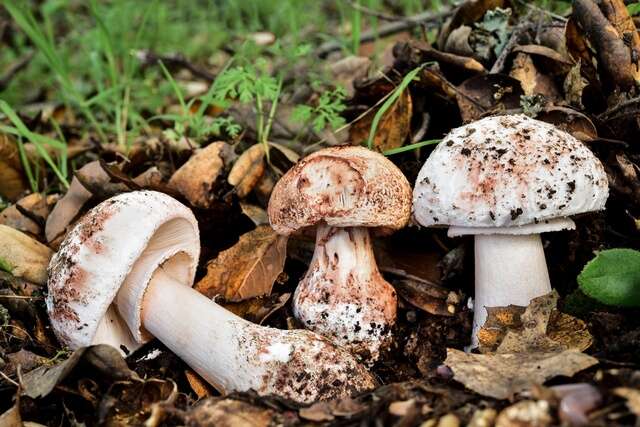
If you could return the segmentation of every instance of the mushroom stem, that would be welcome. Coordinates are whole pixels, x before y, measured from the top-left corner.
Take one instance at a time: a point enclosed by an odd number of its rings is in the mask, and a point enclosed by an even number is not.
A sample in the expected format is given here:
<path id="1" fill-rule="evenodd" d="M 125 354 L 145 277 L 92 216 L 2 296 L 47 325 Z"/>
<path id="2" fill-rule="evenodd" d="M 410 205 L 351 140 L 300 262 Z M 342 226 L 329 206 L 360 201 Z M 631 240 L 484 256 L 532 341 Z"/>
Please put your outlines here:
<path id="1" fill-rule="evenodd" d="M 527 306 L 532 299 L 551 292 L 551 286 L 541 239 L 539 234 L 512 235 L 506 234 L 497 234 L 481 235 L 474 235 L 475 247 L 475 297 L 472 342 L 472 348 L 478 346 L 478 334 L 480 327 L 484 324 L 487 317 L 486 307 L 493 307 L 515 305 Z"/>
<path id="2" fill-rule="evenodd" d="M 276 394 L 303 402 L 349 395 L 352 391 L 361 391 L 372 387 L 375 383 L 370 374 L 345 351 L 338 349 L 322 338 L 308 331 L 286 331 L 256 325 L 233 314 L 198 292 L 172 278 L 160 267 L 154 273 L 146 289 L 141 308 L 142 323 L 145 329 L 161 341 L 207 381 L 223 392 L 255 390 L 260 394 Z"/>
<path id="3" fill-rule="evenodd" d="M 373 361 L 378 358 L 380 348 L 388 343 L 390 336 L 390 327 L 395 323 L 397 303 L 395 289 L 383 279 L 377 267 L 368 230 L 364 227 L 350 227 L 338 228 L 320 224 L 317 229 L 315 251 L 309 268 L 304 278 L 297 287 L 294 297 L 294 313 L 308 328 L 328 337 L 336 343 Z"/>

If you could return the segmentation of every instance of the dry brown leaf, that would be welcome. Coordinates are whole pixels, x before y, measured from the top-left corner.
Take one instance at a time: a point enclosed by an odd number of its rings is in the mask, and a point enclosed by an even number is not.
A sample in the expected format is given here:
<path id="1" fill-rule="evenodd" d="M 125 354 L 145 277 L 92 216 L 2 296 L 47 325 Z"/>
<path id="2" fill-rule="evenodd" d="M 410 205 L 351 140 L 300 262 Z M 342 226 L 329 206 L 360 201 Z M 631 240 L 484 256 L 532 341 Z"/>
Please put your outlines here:
<path id="1" fill-rule="evenodd" d="M 564 55 L 553 49 L 545 46 L 531 44 L 516 46 L 513 50 L 513 52 L 522 52 L 532 56 L 539 68 L 545 71 L 545 73 L 556 75 L 565 75 L 574 64 L 572 60 Z"/>
<path id="2" fill-rule="evenodd" d="M 0 195 L 12 201 L 16 200 L 29 188 L 28 183 L 22 172 L 22 166 L 18 149 L 12 138 L 4 134 L 0 134 Z"/>
<path id="3" fill-rule="evenodd" d="M 519 81 L 525 94 L 529 96 L 540 94 L 544 96 L 547 101 L 554 101 L 560 98 L 560 94 L 553 79 L 549 76 L 540 72 L 534 63 L 530 55 L 520 52 L 514 57 L 512 68 L 509 75 Z"/>
<path id="4" fill-rule="evenodd" d="M 565 131 L 582 141 L 590 141 L 598 137 L 597 129 L 591 120 L 585 114 L 570 108 L 559 106 L 552 106 L 547 108 L 538 115 L 537 119 L 548 122 Z"/>
<path id="5" fill-rule="evenodd" d="M 47 267 L 50 259 L 53 253 L 48 247 L 42 244 L 23 233 L 5 225 L 0 225 L 0 258 L 11 266 L 11 274 L 37 284 L 44 285 L 47 280 Z"/>
<path id="6" fill-rule="evenodd" d="M 440 32 L 437 43 L 440 50 L 443 50 L 450 33 L 454 30 L 462 25 L 466 25 L 474 23 L 482 18 L 488 10 L 494 9 L 500 7 L 504 7 L 505 3 L 503 0 L 473 0 L 463 2 L 455 11 L 452 17 L 445 23 Z"/>
<path id="7" fill-rule="evenodd" d="M 258 296 L 269 295 L 274 282 L 283 269 L 286 256 L 286 249 L 287 237 L 279 235 L 272 230 L 270 226 L 261 226 L 241 236 L 238 242 L 230 248 L 222 252 L 214 259 L 208 262 L 206 275 L 194 286 L 198 291 L 210 298 L 220 295 L 229 301 L 235 302 Z"/>
<path id="8" fill-rule="evenodd" d="M 317 422 L 330 421 L 334 420 L 334 416 L 331 412 L 331 408 L 328 402 L 317 402 L 310 406 L 305 408 L 300 408 L 299 413 L 300 417 L 306 420 Z"/>
<path id="9" fill-rule="evenodd" d="M 487 320 L 478 333 L 480 351 L 484 353 L 496 351 L 498 353 L 538 352 L 542 353 L 572 349 L 584 351 L 592 344 L 593 340 L 585 322 L 572 316 L 556 311 L 558 295 L 554 291 L 546 295 L 533 299 L 528 307 L 512 306 L 487 308 L 488 315 Z"/>
<path id="10" fill-rule="evenodd" d="M 373 142 L 375 149 L 381 152 L 402 146 L 409 135 L 412 113 L 413 109 L 411 96 L 409 91 L 406 89 L 383 115 L 378 123 Z M 372 122 L 377 110 L 373 110 L 360 120 L 354 123 L 350 128 L 350 141 L 352 145 L 360 145 L 368 140 Z"/>
<path id="11" fill-rule="evenodd" d="M 290 293 L 285 293 L 281 295 L 273 295 L 248 299 L 240 302 L 227 302 L 219 300 L 215 301 L 226 309 L 243 318 L 257 324 L 261 324 L 270 316 L 275 312 L 284 306 L 289 299 L 291 295 Z"/>
<path id="12" fill-rule="evenodd" d="M 626 399 L 626 404 L 629 409 L 632 413 L 638 417 L 640 417 L 640 390 L 624 387 L 618 387 L 613 390 L 614 394 L 625 399 Z"/>
<path id="13" fill-rule="evenodd" d="M 550 414 L 550 410 L 549 403 L 545 400 L 523 400 L 512 405 L 501 411 L 496 420 L 495 427 L 546 427 L 551 425 L 553 420 Z"/>
<path id="14" fill-rule="evenodd" d="M 13 205 L 9 206 L 0 213 L 0 223 L 11 227 L 20 231 L 30 233 L 34 235 L 39 235 L 42 230 L 41 223 L 43 224 L 49 214 L 51 207 L 57 202 L 57 196 L 53 195 L 45 197 L 39 193 L 33 193 L 19 200 Z M 29 216 L 24 215 L 21 211 L 30 213 Z M 43 220 L 38 222 L 33 219 Z"/>
<path id="15" fill-rule="evenodd" d="M 19 408 L 19 400 L 8 410 L 0 415 L 0 426 L 5 427 L 23 427 L 23 424 Z"/>
<path id="16" fill-rule="evenodd" d="M 168 185 L 179 192 L 188 199 L 192 205 L 203 208 L 207 208 L 211 206 L 216 197 L 215 191 L 219 180 L 222 176 L 224 171 L 231 163 L 235 155 L 231 146 L 225 142 L 215 142 L 202 149 L 197 150 L 185 164 L 176 171 L 171 178 Z"/>
<path id="17" fill-rule="evenodd" d="M 264 175 L 266 169 L 265 158 L 265 147 L 261 144 L 255 144 L 243 152 L 238 158 L 231 169 L 228 176 L 228 183 L 235 187 L 238 198 L 244 198 L 250 193 Z"/>
<path id="18" fill-rule="evenodd" d="M 518 393 L 529 389 L 535 385 L 543 384 L 546 380 L 561 375 L 569 377 L 580 371 L 599 363 L 597 359 L 575 350 L 566 350 L 562 352 L 550 353 L 479 354 L 466 353 L 449 347 L 445 364 L 451 368 L 454 374 L 454 379 L 479 394 L 500 399 L 507 399 Z"/>
<path id="19" fill-rule="evenodd" d="M 186 417 L 189 422 L 186 424 L 195 426 L 246 427 L 266 427 L 270 426 L 275 416 L 273 410 L 257 407 L 245 402 L 231 399 L 208 398 L 190 410 Z"/>
<path id="20" fill-rule="evenodd" d="M 345 88 L 349 97 L 353 96 L 354 92 L 353 82 L 358 79 L 366 77 L 372 61 L 368 57 L 358 56 L 348 56 L 331 64 L 327 67 L 332 76 L 333 80 L 336 84 Z"/>
<path id="21" fill-rule="evenodd" d="M 199 400 L 200 399 L 208 397 L 212 394 L 211 393 L 209 385 L 196 373 L 190 369 L 186 369 L 185 372 L 185 376 L 191 388 L 196 394 Z"/>
<path id="22" fill-rule="evenodd" d="M 476 76 L 466 80 L 458 87 L 458 91 L 456 97 L 464 123 L 466 123 L 477 120 L 489 113 L 499 112 L 519 108 L 521 96 L 524 94 L 520 82 L 514 78 L 501 74 L 490 74 Z"/>
<path id="23" fill-rule="evenodd" d="M 248 217 L 256 226 L 265 225 L 269 225 L 269 220 L 268 215 L 265 209 L 259 206 L 241 201 L 239 202 L 242 213 Z"/>
<path id="24" fill-rule="evenodd" d="M 56 204 L 47 219 L 45 227 L 45 235 L 48 242 L 51 242 L 64 233 L 67 227 L 77 216 L 86 202 L 92 197 L 92 193 L 87 189 L 75 175 L 67 192 Z M 110 180 L 98 161 L 92 161 L 76 171 L 76 175 L 82 175 L 86 177 L 92 177 L 94 181 L 99 182 L 106 183 Z"/>
<path id="25" fill-rule="evenodd" d="M 452 316 L 455 312 L 455 306 L 450 308 L 447 299 L 449 292 L 448 290 L 437 285 L 426 282 L 421 282 L 414 280 L 399 280 L 394 282 L 394 287 L 400 296 L 414 306 L 431 314 L 437 315 Z"/>
<path id="26" fill-rule="evenodd" d="M 332 420 L 336 417 L 349 417 L 359 413 L 366 409 L 366 405 L 362 404 L 348 397 L 324 402 L 319 402 L 305 408 L 299 409 L 299 414 L 301 418 L 311 421 L 319 422 Z"/>

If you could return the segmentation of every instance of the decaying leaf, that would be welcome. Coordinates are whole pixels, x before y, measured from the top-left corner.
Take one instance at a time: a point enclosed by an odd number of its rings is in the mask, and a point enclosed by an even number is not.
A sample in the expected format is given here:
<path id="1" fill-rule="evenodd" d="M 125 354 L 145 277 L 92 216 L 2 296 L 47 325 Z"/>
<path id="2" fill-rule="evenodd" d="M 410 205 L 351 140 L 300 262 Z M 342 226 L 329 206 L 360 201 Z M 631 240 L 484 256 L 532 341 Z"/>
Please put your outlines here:
<path id="1" fill-rule="evenodd" d="M 196 394 L 199 399 L 207 397 L 211 395 L 210 387 L 199 375 L 190 369 L 186 369 L 185 372 L 185 376 L 191 388 Z"/>
<path id="2" fill-rule="evenodd" d="M 76 171 L 76 176 L 72 180 L 69 188 L 67 192 L 56 204 L 47 219 L 45 227 L 45 235 L 48 242 L 51 242 L 64 233 L 67 227 L 77 216 L 86 202 L 92 197 L 92 193 L 82 184 L 77 175 L 81 175 L 86 178 L 83 179 L 95 181 L 97 185 L 108 182 L 109 178 L 98 161 L 92 161 Z"/>
<path id="3" fill-rule="evenodd" d="M 552 425 L 553 419 L 550 414 L 550 404 L 545 400 L 523 400 L 512 405 L 501 411 L 496 420 L 495 427 L 546 427 Z"/>
<path id="4" fill-rule="evenodd" d="M 520 108 L 520 98 L 524 93 L 519 81 L 511 77 L 501 74 L 478 75 L 466 80 L 459 86 L 456 96 L 462 117 L 465 122 L 470 122 L 478 119 L 491 112 L 492 113 Z"/>
<path id="5" fill-rule="evenodd" d="M 614 394 L 623 398 L 626 399 L 626 404 L 631 412 L 638 417 L 640 417 L 640 390 L 635 389 L 626 387 L 618 387 L 613 390 Z"/>
<path id="6" fill-rule="evenodd" d="M 250 147 L 241 154 L 236 161 L 230 171 L 227 179 L 230 184 L 235 187 L 238 198 L 244 198 L 250 193 L 260 180 L 265 172 L 266 168 L 265 161 L 265 147 L 261 144 L 255 144 Z"/>
<path id="7" fill-rule="evenodd" d="M 561 375 L 569 377 L 580 371 L 599 363 L 597 359 L 575 350 L 566 350 L 562 352 L 550 353 L 477 354 L 467 353 L 454 349 L 448 348 L 445 364 L 451 368 L 454 374 L 454 379 L 479 394 L 500 399 L 507 399 L 518 393 L 529 389 L 535 385 L 543 384 L 548 379 Z"/>
<path id="8" fill-rule="evenodd" d="M 169 186 L 179 192 L 189 200 L 189 202 L 195 206 L 205 208 L 210 207 L 217 196 L 215 192 L 218 182 L 221 178 L 225 169 L 230 165 L 235 155 L 231 146 L 225 142 L 214 142 L 206 147 L 195 152 L 184 165 L 174 173 L 169 182 Z"/>
<path id="9" fill-rule="evenodd" d="M 559 90 L 557 88 L 553 79 L 546 74 L 540 72 L 534 63 L 530 55 L 520 52 L 514 58 L 512 68 L 509 75 L 520 82 L 525 95 L 531 96 L 539 94 L 544 96 L 547 101 L 554 101 L 560 98 Z"/>
<path id="10" fill-rule="evenodd" d="M 67 377 L 78 364 L 83 359 L 94 367 L 102 374 L 114 379 L 118 379 L 139 380 L 138 375 L 129 369 L 125 361 L 118 350 L 108 345 L 97 345 L 86 347 L 76 350 L 64 361 L 52 366 L 44 365 L 29 372 L 23 376 L 23 384 L 22 394 L 34 399 L 46 396 L 62 381 Z"/>
<path id="11" fill-rule="evenodd" d="M 528 307 L 511 306 L 487 308 L 488 315 L 487 320 L 478 333 L 480 351 L 484 353 L 492 352 L 503 353 L 537 352 L 542 353 L 555 352 L 570 349 L 584 351 L 592 344 L 593 339 L 587 328 L 586 323 L 572 316 L 556 311 L 558 294 L 554 291 L 546 295 L 533 299 Z"/>
<path id="12" fill-rule="evenodd" d="M 0 212 L 0 223 L 21 231 L 35 235 L 39 235 L 52 207 L 57 200 L 57 196 L 53 195 L 45 197 L 40 193 L 32 193 L 13 204 Z"/>
<path id="13" fill-rule="evenodd" d="M 400 296 L 414 306 L 431 314 L 437 315 L 452 316 L 455 312 L 455 306 L 447 303 L 447 297 L 450 292 L 446 289 L 431 283 L 412 280 L 400 280 L 394 282 L 394 287 Z"/>
<path id="14" fill-rule="evenodd" d="M 245 402 L 231 399 L 208 398 L 199 403 L 195 408 L 191 409 L 187 415 L 187 425 L 192 426 L 206 426 L 261 427 L 267 427 L 271 425 L 272 421 L 275 417 L 275 413 L 272 410 L 258 407 Z"/>
<path id="15" fill-rule="evenodd" d="M 8 135 L 0 134 L 0 195 L 12 201 L 16 200 L 29 188 L 28 183 L 23 174 L 18 148 L 12 139 Z"/>
<path id="16" fill-rule="evenodd" d="M 301 418 L 311 421 L 319 422 L 326 421 L 330 421 L 337 417 L 352 416 L 366 410 L 366 406 L 359 402 L 350 398 L 345 398 L 322 402 L 318 402 L 308 407 L 299 410 L 299 414 Z"/>
<path id="17" fill-rule="evenodd" d="M 286 256 L 286 246 L 287 238 L 276 233 L 268 226 L 260 226 L 255 229 L 241 236 L 238 243 L 221 253 L 207 264 L 207 274 L 194 286 L 198 291 L 210 298 L 220 295 L 229 301 L 239 301 L 250 298 L 270 294 L 274 282 L 283 269 Z"/>
<path id="18" fill-rule="evenodd" d="M 47 279 L 47 267 L 50 259 L 53 253 L 49 248 L 23 233 L 5 225 L 0 225 L 0 258 L 11 267 L 10 271 L 14 276 L 23 278 L 31 282 L 42 285 L 46 283 Z"/>
<path id="19" fill-rule="evenodd" d="M 466 25 L 474 23 L 479 20 L 485 15 L 487 11 L 497 8 L 503 8 L 505 2 L 501 0 L 473 0 L 463 2 L 455 11 L 453 15 L 444 25 L 438 37 L 438 42 L 437 42 L 439 49 L 443 50 L 451 32 L 462 25 Z"/>
<path id="20" fill-rule="evenodd" d="M 8 410 L 0 415 L 0 426 L 5 427 L 23 427 L 23 423 L 21 418 L 19 404 L 19 400 Z"/>
<path id="21" fill-rule="evenodd" d="M 269 225 L 269 220 L 268 215 L 265 209 L 259 206 L 242 201 L 240 201 L 239 204 L 243 214 L 249 218 L 256 226 L 265 225 Z"/>
<path id="22" fill-rule="evenodd" d="M 382 116 L 378 124 L 373 142 L 374 148 L 379 151 L 384 151 L 399 147 L 403 145 L 409 134 L 413 108 L 411 96 L 409 90 L 404 90 L 399 97 Z M 372 122 L 377 110 L 374 110 L 358 121 L 353 124 L 350 129 L 350 140 L 353 145 L 358 145 L 367 141 L 371 128 Z"/>
<path id="23" fill-rule="evenodd" d="M 538 115 L 537 119 L 550 123 L 563 130 L 569 133 L 576 138 L 582 141 L 590 141 L 598 137 L 598 133 L 596 128 L 592 121 L 584 114 L 571 108 L 559 106 L 550 106 Z"/>
<path id="24" fill-rule="evenodd" d="M 289 299 L 291 295 L 290 293 L 285 293 L 281 295 L 273 295 L 261 297 L 256 297 L 239 302 L 226 302 L 222 300 L 215 300 L 223 307 L 237 315 L 256 324 L 261 324 L 270 316 L 285 305 Z"/>

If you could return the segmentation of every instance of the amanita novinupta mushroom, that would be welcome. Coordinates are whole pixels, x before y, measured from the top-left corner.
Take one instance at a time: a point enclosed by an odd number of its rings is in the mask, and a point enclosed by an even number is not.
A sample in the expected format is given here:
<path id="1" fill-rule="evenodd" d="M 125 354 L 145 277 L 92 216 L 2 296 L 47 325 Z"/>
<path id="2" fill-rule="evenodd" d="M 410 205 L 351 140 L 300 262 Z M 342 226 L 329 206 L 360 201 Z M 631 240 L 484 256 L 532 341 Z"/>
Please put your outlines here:
<path id="1" fill-rule="evenodd" d="M 397 299 L 394 288 L 383 279 L 377 267 L 371 244 L 369 227 L 383 232 L 401 229 L 410 219 L 411 187 L 401 171 L 390 161 L 380 154 L 361 147 L 345 146 L 324 149 L 314 153 L 301 160 L 280 179 L 273 190 L 268 208 L 271 225 L 279 233 L 287 235 L 306 227 L 317 226 L 315 251 L 307 273 L 296 289 L 293 302 L 295 316 L 309 328 L 371 361 L 378 358 L 380 349 L 389 342 L 391 328 L 396 319 Z"/>
<path id="2" fill-rule="evenodd" d="M 569 134 L 549 124 L 520 115 L 488 117 L 451 131 L 436 148 L 422 167 L 414 189 L 414 218 L 424 226 L 450 226 L 448 236 L 474 235 L 475 249 L 475 301 L 472 345 L 477 345 L 479 328 L 484 324 L 487 315 L 485 307 L 516 305 L 525 306 L 534 298 L 550 292 L 551 287 L 540 233 L 576 228 L 569 216 L 603 209 L 608 195 L 608 181 L 602 164 L 585 145 Z"/>
<path id="3" fill-rule="evenodd" d="M 200 252 L 199 232 L 196 219 L 188 208 L 164 194 L 147 190 L 118 195 L 100 204 L 83 217 L 65 239 L 49 266 L 47 306 L 53 328 L 60 341 L 73 349 L 99 343 L 110 344 L 127 354 L 155 336 L 216 388 L 229 392 L 253 389 L 262 394 L 275 394 L 303 402 L 344 396 L 374 387 L 375 380 L 347 351 L 338 348 L 323 337 L 305 330 L 285 331 L 253 324 L 231 313 L 191 288 Z"/>

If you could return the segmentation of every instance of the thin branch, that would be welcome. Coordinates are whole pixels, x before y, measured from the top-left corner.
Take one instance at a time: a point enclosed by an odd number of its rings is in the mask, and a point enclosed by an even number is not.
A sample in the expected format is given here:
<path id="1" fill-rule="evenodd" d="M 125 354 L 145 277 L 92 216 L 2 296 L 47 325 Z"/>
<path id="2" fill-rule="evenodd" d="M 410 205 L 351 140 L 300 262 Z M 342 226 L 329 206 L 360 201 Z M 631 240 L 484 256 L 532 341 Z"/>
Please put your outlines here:
<path id="1" fill-rule="evenodd" d="M 373 41 L 376 39 L 398 33 L 412 28 L 419 25 L 426 26 L 437 26 L 443 20 L 453 14 L 454 9 L 448 9 L 444 11 L 435 13 L 431 11 L 425 12 L 411 16 L 380 26 L 376 31 L 370 30 L 362 33 L 360 39 L 360 43 L 365 43 Z M 336 41 L 329 41 L 321 45 L 317 50 L 317 55 L 323 57 L 332 52 L 342 49 L 342 44 Z"/>
<path id="2" fill-rule="evenodd" d="M 0 91 L 4 90 L 10 83 L 15 76 L 19 72 L 27 66 L 30 62 L 34 55 L 34 51 L 30 51 L 8 67 L 8 68 L 3 74 L 0 78 Z"/>
<path id="3" fill-rule="evenodd" d="M 183 68 L 189 70 L 194 75 L 210 82 L 215 80 L 216 76 L 208 71 L 195 65 L 190 62 L 180 54 L 172 55 L 160 55 L 148 50 L 138 50 L 135 54 L 139 61 L 147 65 L 156 64 L 160 61 L 168 66 Z"/>

